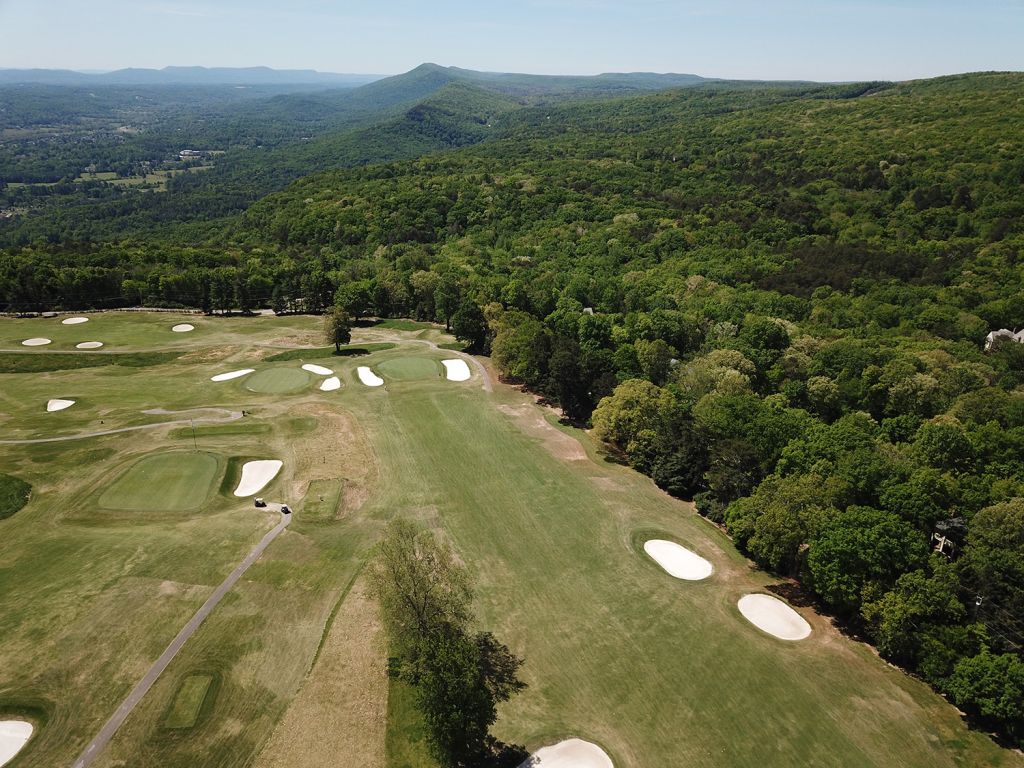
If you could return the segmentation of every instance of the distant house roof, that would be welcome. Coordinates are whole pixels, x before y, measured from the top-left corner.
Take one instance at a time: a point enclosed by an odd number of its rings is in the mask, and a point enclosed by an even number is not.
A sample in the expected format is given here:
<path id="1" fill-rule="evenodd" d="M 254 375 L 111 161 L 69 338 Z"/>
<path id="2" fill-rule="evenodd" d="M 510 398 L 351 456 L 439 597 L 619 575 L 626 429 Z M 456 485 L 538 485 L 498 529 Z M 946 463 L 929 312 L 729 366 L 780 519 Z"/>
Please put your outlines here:
<path id="1" fill-rule="evenodd" d="M 1007 339 L 1019 343 L 1024 343 L 1024 329 L 1016 333 L 1006 328 L 1003 328 L 998 330 L 989 332 L 985 339 L 984 348 L 986 351 L 991 350 L 998 340 L 1003 339 Z"/>

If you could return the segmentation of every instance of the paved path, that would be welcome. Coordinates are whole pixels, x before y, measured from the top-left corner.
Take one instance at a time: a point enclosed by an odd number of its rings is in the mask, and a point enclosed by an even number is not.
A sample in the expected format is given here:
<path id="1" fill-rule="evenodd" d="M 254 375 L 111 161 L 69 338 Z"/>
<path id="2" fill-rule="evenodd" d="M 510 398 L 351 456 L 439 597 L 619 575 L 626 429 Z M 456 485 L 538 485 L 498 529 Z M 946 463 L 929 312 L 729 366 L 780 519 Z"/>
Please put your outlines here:
<path id="1" fill-rule="evenodd" d="M 22 445 L 69 441 L 133 431 L 151 429 L 174 425 L 187 425 L 193 423 L 217 423 L 233 421 L 244 417 L 242 412 L 216 408 L 195 409 L 195 411 L 211 411 L 225 414 L 220 417 L 205 417 L 175 420 L 108 430 L 54 437 L 16 440 L 0 440 L 0 445 Z M 193 411 L 168 411 L 161 409 L 152 409 L 142 412 L 148 415 L 158 415 L 193 412 Z"/>
<path id="2" fill-rule="evenodd" d="M 177 653 L 221 600 L 255 561 L 260 557 L 268 546 L 290 523 L 292 515 L 282 514 L 280 522 L 270 531 L 263 538 L 250 553 L 217 588 L 174 638 L 162 654 L 127 696 L 107 722 L 74 763 L 72 768 L 86 768 L 101 753 L 115 733 L 167 667 Z"/>

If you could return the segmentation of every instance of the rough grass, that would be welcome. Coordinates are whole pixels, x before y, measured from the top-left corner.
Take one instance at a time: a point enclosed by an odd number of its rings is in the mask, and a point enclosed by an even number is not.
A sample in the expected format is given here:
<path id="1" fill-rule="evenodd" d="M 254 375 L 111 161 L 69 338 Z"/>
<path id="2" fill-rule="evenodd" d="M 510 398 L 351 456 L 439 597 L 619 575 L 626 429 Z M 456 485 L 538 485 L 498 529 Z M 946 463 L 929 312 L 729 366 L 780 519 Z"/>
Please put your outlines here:
<path id="1" fill-rule="evenodd" d="M 263 394 L 284 394 L 298 391 L 309 386 L 312 379 L 309 373 L 298 368 L 290 368 L 280 367 L 257 371 L 246 378 L 244 385 L 247 390 Z"/>
<path id="2" fill-rule="evenodd" d="M 172 729 L 188 729 L 193 727 L 196 723 L 202 710 L 214 679 L 213 675 L 199 674 L 187 676 L 179 688 L 165 721 L 165 727 Z"/>
<path id="3" fill-rule="evenodd" d="M 4 474 L 0 474 L 0 520 L 10 517 L 22 509 L 28 501 L 32 489 L 31 485 L 18 478 Z"/>
<path id="4" fill-rule="evenodd" d="M 147 456 L 140 460 L 119 477 L 99 496 L 99 504 L 106 509 L 170 512 L 199 510 L 212 495 L 223 463 L 217 455 L 211 453 L 175 451 Z"/>
<path id="5" fill-rule="evenodd" d="M 0 353 L 0 373 L 11 373 L 20 374 L 102 367 L 107 366 L 120 366 L 138 368 L 166 364 L 181 355 L 176 352 L 120 353 L 51 353 L 41 352 L 11 353 Z"/>

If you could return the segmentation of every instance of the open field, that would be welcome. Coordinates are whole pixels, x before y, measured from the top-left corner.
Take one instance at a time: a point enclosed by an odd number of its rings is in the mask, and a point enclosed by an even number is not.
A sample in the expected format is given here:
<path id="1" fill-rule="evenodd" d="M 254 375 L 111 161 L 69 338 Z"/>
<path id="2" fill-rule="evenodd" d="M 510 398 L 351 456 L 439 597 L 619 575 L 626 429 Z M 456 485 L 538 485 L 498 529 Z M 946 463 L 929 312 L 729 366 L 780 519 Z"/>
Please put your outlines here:
<path id="1" fill-rule="evenodd" d="M 747 592 L 765 592 L 772 580 L 751 568 L 717 529 L 631 471 L 605 460 L 586 435 L 551 424 L 526 396 L 504 385 L 487 395 L 475 365 L 469 382 L 446 381 L 439 361 L 453 355 L 430 347 L 416 330 L 357 328 L 354 343 L 390 341 L 398 346 L 328 363 L 347 385 L 338 391 L 252 392 L 247 386 L 261 371 L 298 370 L 299 361 L 267 363 L 266 358 L 300 344 L 319 344 L 318 318 L 195 318 L 196 332 L 171 334 L 177 315 L 90 314 L 89 338 L 118 340 L 125 352 L 174 350 L 176 358 L 138 367 L 110 366 L 0 376 L 0 429 L 8 440 L 68 434 L 182 418 L 142 411 L 221 408 L 249 414 L 228 424 L 168 427 L 57 443 L 0 447 L 3 471 L 34 486 L 30 504 L 0 524 L 0 711 L 35 708 L 46 722 L 12 768 L 68 765 L 190 615 L 277 520 L 232 494 L 239 462 L 254 457 L 285 462 L 267 497 L 295 505 L 295 519 L 188 643 L 93 765 L 145 767 L 314 765 L 322 756 L 315 744 L 289 764 L 288 744 L 309 743 L 319 724 L 345 752 L 346 765 L 380 765 L 387 747 L 391 765 L 429 766 L 409 737 L 408 700 L 387 701 L 380 646 L 366 641 L 376 630 L 362 590 L 351 588 L 383 523 L 395 514 L 417 518 L 448 536 L 479 582 L 479 621 L 525 658 L 526 691 L 503 708 L 495 733 L 532 749 L 573 735 L 601 745 L 619 768 L 658 766 L 1022 766 L 1024 760 L 967 729 L 946 702 L 803 608 L 813 634 L 799 643 L 771 638 L 744 620 L 735 604 Z M 144 514 L 95 503 L 109 494 L 130 507 L 147 489 L 142 473 L 178 455 L 194 473 L 216 464 L 206 496 L 168 513 Z M 677 542 L 713 564 L 713 575 L 699 583 L 675 580 L 641 552 L 647 537 Z M 0 320 L 0 340 L 45 335 L 62 344 L 79 338 L 58 320 Z M 381 371 L 387 387 L 353 385 L 359 364 Z M 248 378 L 215 385 L 210 375 L 247 366 L 257 371 Z M 46 414 L 46 399 L 67 394 L 79 402 L 65 412 Z M 366 675 L 368 696 L 354 709 L 349 686 Z M 153 489 L 148 493 L 185 499 L 191 489 Z M 198 693 L 202 676 L 217 680 L 215 696 Z M 391 733 L 370 730 L 386 713 Z"/>

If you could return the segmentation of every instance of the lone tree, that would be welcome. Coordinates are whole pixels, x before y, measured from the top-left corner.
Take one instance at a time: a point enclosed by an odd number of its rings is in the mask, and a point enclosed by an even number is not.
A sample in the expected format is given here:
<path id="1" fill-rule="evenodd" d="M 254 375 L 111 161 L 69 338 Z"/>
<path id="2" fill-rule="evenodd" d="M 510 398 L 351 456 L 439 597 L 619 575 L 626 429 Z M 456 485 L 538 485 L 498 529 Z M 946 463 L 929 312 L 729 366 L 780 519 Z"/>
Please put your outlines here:
<path id="1" fill-rule="evenodd" d="M 370 579 L 395 656 L 390 663 L 391 672 L 414 687 L 415 699 L 426 723 L 431 754 L 446 768 L 469 768 L 488 765 L 518 765 L 527 755 L 520 747 L 506 746 L 488 733 L 497 716 L 496 705 L 526 687 L 516 676 L 523 662 L 490 633 L 470 631 L 472 590 L 466 570 L 456 560 L 451 548 L 427 531 L 406 520 L 396 519 L 389 526 L 370 569 Z"/>
<path id="2" fill-rule="evenodd" d="M 328 342 L 334 344 L 337 353 L 340 353 L 340 345 L 349 343 L 351 339 L 351 320 L 347 312 L 343 309 L 335 307 L 325 316 L 325 337 Z"/>

